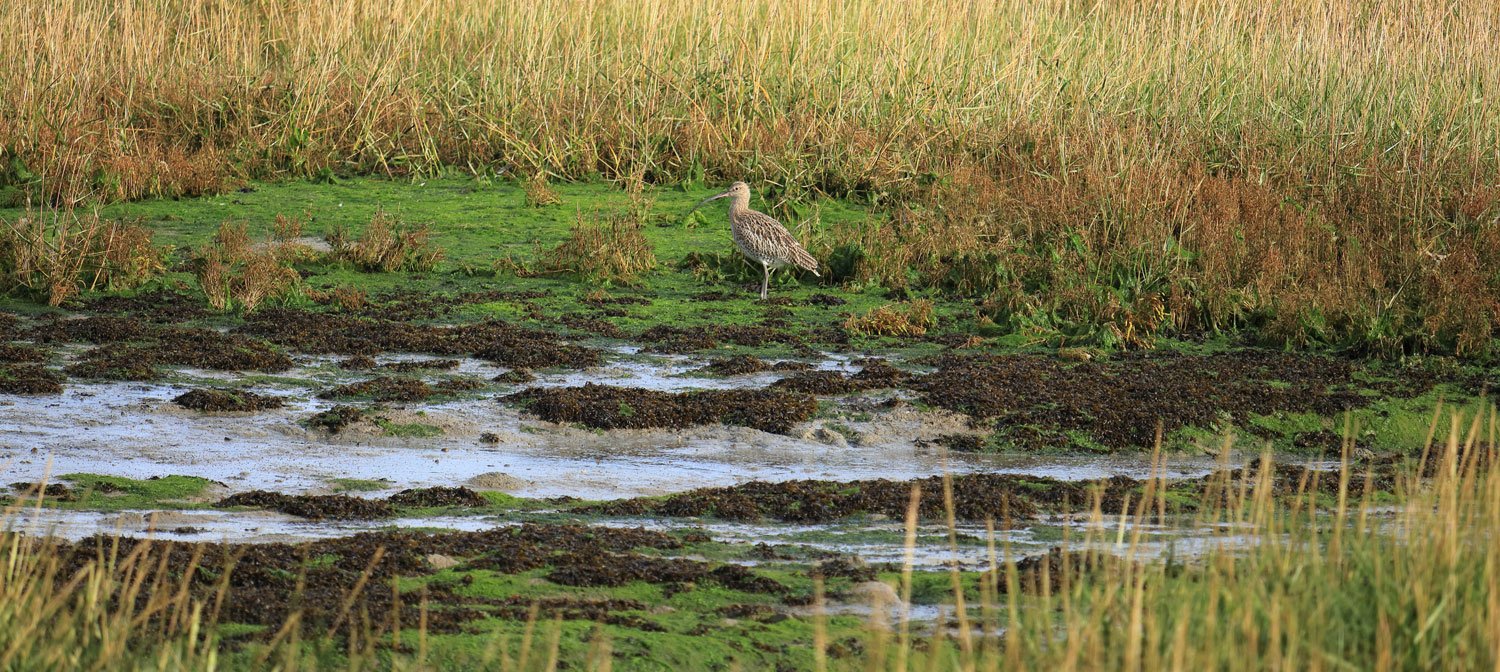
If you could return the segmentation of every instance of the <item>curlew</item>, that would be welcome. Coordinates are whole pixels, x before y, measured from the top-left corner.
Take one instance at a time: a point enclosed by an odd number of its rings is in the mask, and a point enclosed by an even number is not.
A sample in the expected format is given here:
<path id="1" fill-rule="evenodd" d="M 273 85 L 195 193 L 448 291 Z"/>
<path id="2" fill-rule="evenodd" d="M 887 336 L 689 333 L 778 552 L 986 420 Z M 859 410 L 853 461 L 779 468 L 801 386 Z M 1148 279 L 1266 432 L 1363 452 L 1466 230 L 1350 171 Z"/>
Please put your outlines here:
<path id="1" fill-rule="evenodd" d="M 802 248 L 793 236 L 775 219 L 763 213 L 752 210 L 749 206 L 750 190 L 746 182 L 735 182 L 724 192 L 705 199 L 694 206 L 694 210 L 710 201 L 726 197 L 730 199 L 728 217 L 734 242 L 739 251 L 747 258 L 762 265 L 763 279 L 760 295 L 762 300 L 767 299 L 770 274 L 775 269 L 790 265 L 809 271 L 818 277 L 818 261 Z"/>

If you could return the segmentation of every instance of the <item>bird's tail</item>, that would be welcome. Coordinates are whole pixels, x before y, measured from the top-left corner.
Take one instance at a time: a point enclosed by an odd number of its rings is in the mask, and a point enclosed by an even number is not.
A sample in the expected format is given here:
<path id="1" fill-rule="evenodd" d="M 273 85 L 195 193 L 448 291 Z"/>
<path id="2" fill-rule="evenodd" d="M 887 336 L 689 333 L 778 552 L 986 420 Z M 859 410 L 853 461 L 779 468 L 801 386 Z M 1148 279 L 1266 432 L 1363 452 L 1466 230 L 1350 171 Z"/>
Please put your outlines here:
<path id="1" fill-rule="evenodd" d="M 791 261 L 797 266 L 811 273 L 816 277 L 820 277 L 818 260 L 799 246 L 794 246 Z"/>

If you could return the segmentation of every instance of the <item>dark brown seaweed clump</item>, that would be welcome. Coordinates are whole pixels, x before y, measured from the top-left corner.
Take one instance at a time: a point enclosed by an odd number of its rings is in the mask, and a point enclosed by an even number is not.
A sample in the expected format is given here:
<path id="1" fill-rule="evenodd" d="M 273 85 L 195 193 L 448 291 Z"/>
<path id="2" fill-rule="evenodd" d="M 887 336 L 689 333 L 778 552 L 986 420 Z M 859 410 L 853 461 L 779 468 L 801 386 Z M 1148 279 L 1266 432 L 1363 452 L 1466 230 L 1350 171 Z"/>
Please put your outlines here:
<path id="1" fill-rule="evenodd" d="M 849 394 L 863 389 L 861 385 L 839 372 L 822 370 L 798 373 L 775 382 L 770 386 L 774 388 L 823 396 Z"/>
<path id="2" fill-rule="evenodd" d="M 418 360 L 393 362 L 379 365 L 379 369 L 400 372 L 406 372 L 432 370 L 448 370 L 456 368 L 461 364 L 457 359 L 430 359 L 428 360 Z"/>
<path id="3" fill-rule="evenodd" d="M 1365 404 L 1350 362 L 1334 358 L 1261 351 L 1241 351 L 1206 355 L 1128 356 L 1113 360 L 1070 363 L 1036 355 L 944 356 L 936 360 L 939 370 L 909 383 L 929 404 L 990 420 L 1005 439 L 1028 448 L 1067 444 L 1066 431 L 1083 430 L 1093 440 L 1113 450 L 1151 446 L 1158 421 L 1167 434 L 1185 426 L 1212 427 L 1226 417 L 1244 425 L 1252 415 L 1279 412 L 1310 412 L 1328 416 Z"/>
<path id="4" fill-rule="evenodd" d="M 852 375 L 846 375 L 833 371 L 807 371 L 790 376 L 774 383 L 771 387 L 819 395 L 839 395 L 875 389 L 898 387 L 911 378 L 911 374 L 896 368 L 881 360 L 873 360 L 866 363 L 860 371 Z"/>
<path id="5" fill-rule="evenodd" d="M 114 343 L 145 338 L 152 331 L 153 326 L 137 318 L 117 316 L 89 316 L 91 317 L 57 319 L 44 321 L 33 327 L 29 334 L 30 338 L 39 343 L 66 342 L 86 342 L 96 344 Z"/>
<path id="6" fill-rule="evenodd" d="M 348 426 L 364 418 L 366 414 L 365 410 L 359 408 L 343 405 L 339 405 L 316 414 L 304 422 L 308 427 L 314 429 L 321 429 L 330 433 L 335 434 L 341 431 Z"/>
<path id="7" fill-rule="evenodd" d="M 373 357 L 365 355 L 354 355 L 341 360 L 338 364 L 339 368 L 346 370 L 366 370 L 375 368 L 377 364 Z"/>
<path id="8" fill-rule="evenodd" d="M 0 393 L 9 394 L 58 394 L 62 392 L 61 377 L 41 364 L 27 364 L 0 364 Z"/>
<path id="9" fill-rule="evenodd" d="M 826 522 L 861 514 L 878 514 L 896 518 L 905 517 L 913 485 L 921 487 L 920 516 L 936 520 L 945 515 L 941 476 L 910 481 L 870 480 L 845 483 L 807 480 L 778 482 L 754 481 L 734 486 L 698 489 L 661 498 L 642 498 L 613 501 L 587 507 L 586 511 L 617 515 L 709 516 L 742 521 L 774 520 L 802 523 Z M 970 474 L 953 477 L 955 516 L 964 521 L 1023 521 L 1035 516 L 1040 500 L 1060 500 L 1070 497 L 1078 503 L 1092 503 L 1091 483 L 1075 483 L 1011 475 Z M 1125 479 L 1119 483 L 1102 482 L 1106 502 L 1122 501 L 1123 494 L 1136 486 L 1135 480 Z M 1041 483 L 1047 492 L 1041 495 L 1037 483 Z"/>
<path id="10" fill-rule="evenodd" d="M 810 418 L 818 409 L 812 397 L 775 390 L 719 390 L 676 393 L 592 384 L 579 387 L 529 389 L 503 398 L 507 401 L 523 404 L 538 417 L 551 422 L 570 422 L 601 429 L 640 428 L 682 428 L 719 423 L 744 426 L 775 433 L 785 433 L 794 425 Z"/>
<path id="11" fill-rule="evenodd" d="M 731 357 L 715 359 L 696 371 L 697 373 L 721 376 L 731 376 L 742 375 L 769 370 L 771 366 L 761 359 L 748 355 L 736 355 Z"/>
<path id="12" fill-rule="evenodd" d="M 100 296 L 86 301 L 84 307 L 91 312 L 121 313 L 134 317 L 143 317 L 160 324 L 185 321 L 205 316 L 208 312 L 202 297 L 166 289 L 158 289 L 129 296 L 112 294 Z"/>
<path id="13" fill-rule="evenodd" d="M 0 362 L 8 362 L 17 363 L 24 362 L 37 363 L 46 361 L 49 357 L 49 353 L 39 348 L 19 344 L 5 343 L 0 343 Z"/>
<path id="14" fill-rule="evenodd" d="M 188 409 L 207 412 L 246 412 L 279 408 L 284 404 L 280 397 L 261 395 L 246 391 L 200 388 L 189 391 L 173 399 L 174 403 Z"/>
<path id="15" fill-rule="evenodd" d="M 399 506 L 427 508 L 432 507 L 463 507 L 468 508 L 489 506 L 490 502 L 485 497 L 474 491 L 464 487 L 432 487 L 428 488 L 403 490 L 388 498 L 391 503 Z"/>
<path id="16" fill-rule="evenodd" d="M 246 507 L 267 509 L 311 519 L 358 520 L 384 518 L 395 514 L 395 508 L 385 500 L 374 500 L 342 495 L 289 495 L 260 490 L 256 490 L 232 495 L 217 502 L 216 507 Z"/>
<path id="17" fill-rule="evenodd" d="M 67 485 L 60 483 L 49 483 L 44 486 L 40 483 L 20 482 L 10 483 L 11 490 L 28 497 L 37 497 L 39 488 L 42 496 L 46 499 L 57 501 L 73 501 L 77 499 L 76 495 Z"/>
<path id="18" fill-rule="evenodd" d="M 557 576 L 604 586 L 641 572 L 627 568 L 615 573 L 613 561 L 637 548 L 672 549 L 682 546 L 675 537 L 655 531 L 575 525 L 525 525 L 476 532 L 428 533 L 412 531 L 381 531 L 304 543 L 235 544 L 167 542 L 101 535 L 71 543 L 52 541 L 64 575 L 71 576 L 115 549 L 123 558 L 140 548 L 142 567 L 163 566 L 172 577 L 187 574 L 194 567 L 205 577 L 223 577 L 225 594 L 220 618 L 226 622 L 281 626 L 295 611 L 305 632 L 321 634 L 352 612 L 375 623 L 416 623 L 424 618 L 430 632 L 456 633 L 472 620 L 488 617 L 527 619 L 533 597 L 510 600 L 466 596 L 455 590 L 456 583 L 435 580 L 424 587 L 425 600 L 368 587 L 389 586 L 399 577 L 423 577 L 436 571 L 427 558 L 434 554 L 471 560 L 469 564 L 499 571 L 523 571 L 550 566 L 569 567 Z M 655 626 L 616 612 L 643 610 L 640 602 L 568 597 L 538 601 L 542 617 L 576 617 L 648 628 Z M 705 582 L 752 585 L 757 580 L 770 581 L 746 569 L 728 566 L 707 569 Z M 185 583 L 194 600 L 212 601 L 222 582 L 213 578 Z M 244 493 L 239 501 L 273 501 L 271 493 Z M 641 576 L 639 580 L 665 585 L 680 571 L 667 577 Z"/>
<path id="19" fill-rule="evenodd" d="M 537 377 L 528 369 L 520 368 L 514 369 L 497 375 L 491 380 L 498 382 L 512 384 L 522 384 L 532 382 Z"/>
<path id="20" fill-rule="evenodd" d="M 109 342 L 86 352 L 81 361 L 67 368 L 69 375 L 87 378 L 130 380 L 152 380 L 158 376 L 156 366 L 179 365 L 211 370 L 280 372 L 289 369 L 293 363 L 286 355 L 272 349 L 264 342 L 257 339 L 200 328 L 167 327 L 149 331 L 145 340 L 137 342 Z"/>
<path id="21" fill-rule="evenodd" d="M 803 338 L 786 329 L 761 325 L 731 325 L 680 327 L 668 325 L 658 325 L 645 330 L 638 335 L 636 340 L 648 344 L 648 350 L 666 353 L 684 353 L 715 348 L 722 342 L 749 347 L 759 347 L 769 343 L 778 343 L 795 346 L 803 345 Z"/>
<path id="22" fill-rule="evenodd" d="M 455 325 L 433 325 L 286 309 L 266 309 L 250 317 L 241 331 L 301 352 L 368 356 L 382 352 L 426 353 L 440 355 L 471 355 L 510 367 L 542 368 L 557 367 L 584 368 L 595 366 L 602 360 L 597 350 L 562 342 L 554 334 L 495 321 Z"/>
<path id="23" fill-rule="evenodd" d="M 730 357 L 714 359 L 704 366 L 696 370 L 694 373 L 721 376 L 734 376 L 766 371 L 789 372 L 797 372 L 810 370 L 813 366 L 805 362 L 791 360 L 771 363 L 749 355 L 735 355 Z"/>
<path id="24" fill-rule="evenodd" d="M 383 402 L 401 401 L 405 402 L 425 400 L 438 392 L 421 380 L 401 378 L 381 377 L 364 381 L 337 386 L 318 395 L 325 399 L 367 399 Z"/>
<path id="25" fill-rule="evenodd" d="M 943 476 L 901 481 L 880 479 L 846 482 L 806 480 L 771 483 L 756 481 L 733 486 L 697 489 L 664 497 L 648 497 L 613 501 L 582 507 L 577 511 L 610 515 L 693 517 L 711 516 L 732 520 L 755 521 L 767 519 L 800 523 L 821 523 L 856 515 L 878 514 L 894 518 L 904 518 L 914 486 L 920 489 L 919 516 L 938 521 L 946 515 Z M 1002 525 L 1032 519 L 1038 512 L 1073 513 L 1093 511 L 1117 512 L 1148 488 L 1147 482 L 1124 476 L 1078 481 L 1010 474 L 963 474 L 950 477 L 955 518 L 974 522 L 993 520 Z M 1236 497 L 1242 483 L 1249 487 L 1259 483 L 1259 462 L 1251 467 L 1217 472 L 1198 478 L 1171 482 L 1165 486 L 1176 506 L 1191 510 L 1201 506 L 1232 505 L 1224 499 Z M 1319 470 L 1297 465 L 1276 464 L 1269 480 L 1273 495 L 1285 498 L 1304 498 L 1307 490 L 1336 495 L 1343 482 L 1337 469 Z M 1403 475 L 1414 475 L 1415 466 L 1400 457 L 1351 464 L 1354 477 L 1347 482 L 1349 496 L 1359 497 L 1368 492 L 1395 492 Z"/>

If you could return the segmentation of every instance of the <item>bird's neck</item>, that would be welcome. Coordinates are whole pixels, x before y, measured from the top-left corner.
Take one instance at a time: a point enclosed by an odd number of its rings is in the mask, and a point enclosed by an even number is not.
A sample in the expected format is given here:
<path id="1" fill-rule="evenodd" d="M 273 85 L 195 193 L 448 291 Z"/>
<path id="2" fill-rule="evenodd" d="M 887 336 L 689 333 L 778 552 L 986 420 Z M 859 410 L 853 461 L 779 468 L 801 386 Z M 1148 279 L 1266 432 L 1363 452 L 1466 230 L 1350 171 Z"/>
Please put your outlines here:
<path id="1" fill-rule="evenodd" d="M 750 211 L 748 195 L 731 197 L 729 209 L 734 213 L 742 213 Z"/>

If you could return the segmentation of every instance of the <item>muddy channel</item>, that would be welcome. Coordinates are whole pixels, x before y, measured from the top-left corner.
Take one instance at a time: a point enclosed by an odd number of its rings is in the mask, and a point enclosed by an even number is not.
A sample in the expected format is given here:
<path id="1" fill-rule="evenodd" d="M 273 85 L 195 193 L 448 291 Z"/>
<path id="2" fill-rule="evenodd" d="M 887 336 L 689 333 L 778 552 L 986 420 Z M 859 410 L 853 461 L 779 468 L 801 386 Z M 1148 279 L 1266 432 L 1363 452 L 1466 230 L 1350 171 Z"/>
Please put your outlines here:
<path id="1" fill-rule="evenodd" d="M 1413 398 L 1443 381 L 1426 373 L 1374 379 L 1348 360 L 1252 350 L 1194 355 L 1126 354 L 1106 362 L 1071 362 L 1039 354 L 985 355 L 950 346 L 936 354 L 844 352 L 764 329 L 654 329 L 632 336 L 587 323 L 567 337 L 499 322 L 447 325 L 403 317 L 269 311 L 236 326 L 202 326 L 198 310 L 155 304 L 153 320 L 132 318 L 133 304 L 98 306 L 95 316 L 0 317 L 0 476 L 13 485 L 5 522 L 83 559 L 98 540 L 117 535 L 164 540 L 171 558 L 200 543 L 280 567 L 288 552 L 337 554 L 358 566 L 375 546 L 396 548 L 380 572 L 431 576 L 445 568 L 504 573 L 540 572 L 558 586 L 614 586 L 642 579 L 679 586 L 720 584 L 749 595 L 774 594 L 790 610 L 806 597 L 757 572 L 781 565 L 867 583 L 881 570 L 909 562 L 919 569 L 985 568 L 997 539 L 1012 557 L 1046 558 L 1056 546 L 1119 550 L 1128 536 L 1135 554 L 1189 556 L 1205 548 L 1253 542 L 1232 527 L 1196 521 L 1190 513 L 1133 520 L 1097 520 L 1092 501 L 1114 514 L 1153 476 L 1167 478 L 1183 502 L 1210 496 L 1215 473 L 1248 462 L 1253 451 L 1214 454 L 1210 444 L 1153 455 L 1154 433 L 1244 423 L 1257 414 L 1290 413 L 1335 416 L 1381 395 Z M 109 496 L 130 490 L 107 477 L 144 481 L 185 475 L 209 482 L 189 496 L 111 507 Z M 1328 463 L 1313 452 L 1283 462 L 1277 483 L 1322 483 Z M 455 599 L 454 627 L 478 613 L 524 612 L 524 605 Z M 558 603 L 558 613 L 616 617 L 639 606 Z M 908 544 L 903 519 L 912 485 L 920 486 L 915 545 Z M 47 481 L 60 507 L 26 506 L 28 485 Z M 943 476 L 951 478 L 956 523 L 944 522 Z M 342 591 L 349 576 L 332 571 L 315 590 Z M 247 606 L 272 597 L 246 583 Z M 1340 443 L 1324 428 L 1309 440 Z M 770 342 L 778 354 L 745 354 Z"/>

